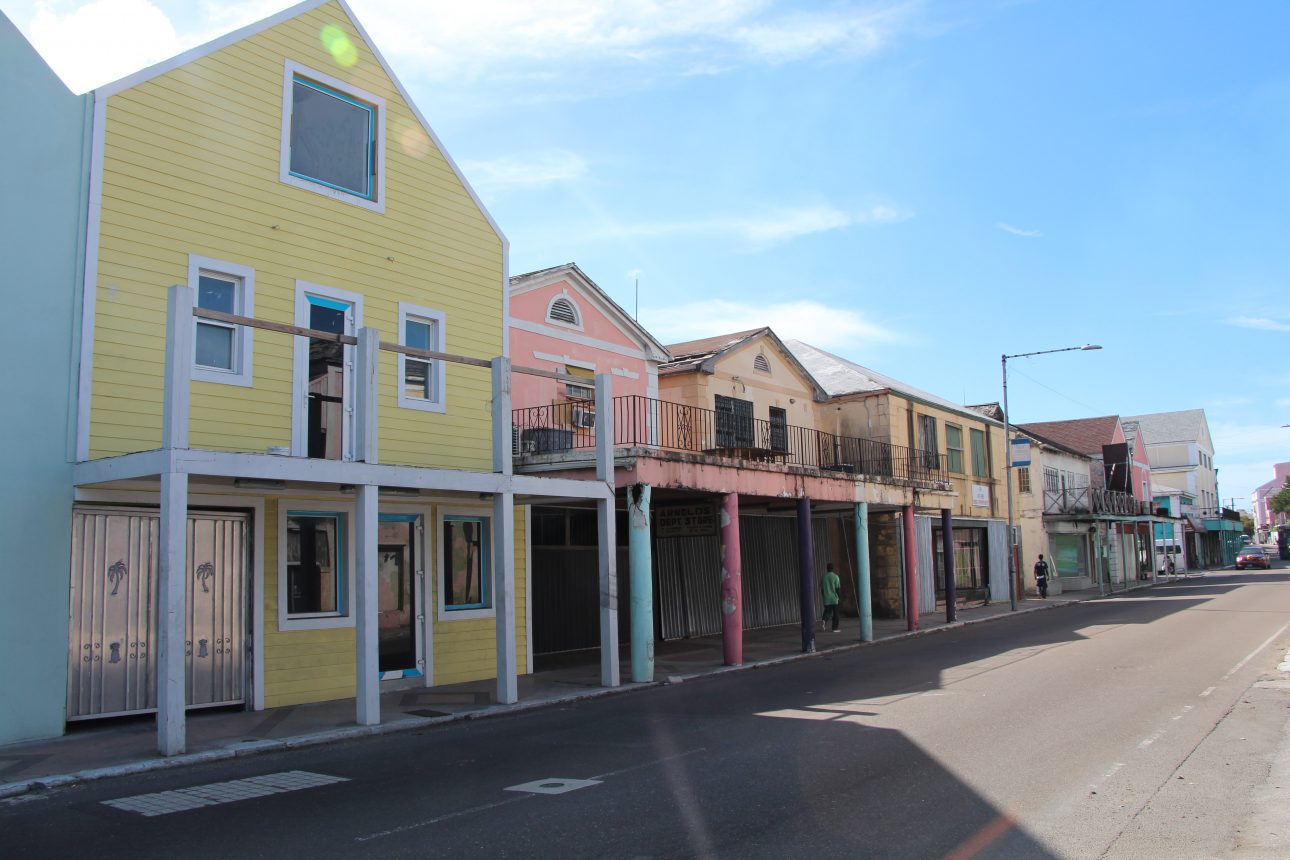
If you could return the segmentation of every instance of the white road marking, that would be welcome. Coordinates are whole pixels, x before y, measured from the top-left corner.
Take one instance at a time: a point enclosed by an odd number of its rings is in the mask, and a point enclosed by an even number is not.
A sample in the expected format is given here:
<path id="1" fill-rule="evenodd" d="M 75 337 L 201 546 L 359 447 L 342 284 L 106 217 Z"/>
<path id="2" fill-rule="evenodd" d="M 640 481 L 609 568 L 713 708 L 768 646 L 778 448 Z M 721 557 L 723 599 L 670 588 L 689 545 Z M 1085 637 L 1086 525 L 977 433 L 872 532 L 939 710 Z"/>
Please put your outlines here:
<path id="1" fill-rule="evenodd" d="M 1221 680 L 1226 681 L 1246 664 L 1286 631 L 1290 626 L 1290 622 L 1287 622 L 1267 639 L 1245 657 L 1223 676 Z"/>
<path id="2" fill-rule="evenodd" d="M 557 795 L 600 784 L 600 780 L 590 780 L 566 778 L 546 778 L 504 788 L 504 791 L 520 792 L 534 794 Z"/>
<path id="3" fill-rule="evenodd" d="M 291 771 L 218 783 L 103 801 L 104 805 L 150 817 L 315 787 L 346 781 L 348 778 L 300 771 Z"/>
<path id="4" fill-rule="evenodd" d="M 494 809 L 547 794 L 564 792 L 545 792 L 539 793 L 526 790 L 517 792 L 514 796 L 498 801 L 461 810 L 426 820 L 407 824 L 381 831 L 354 837 L 356 842 L 365 842 L 430 826 L 445 821 Z M 609 777 L 678 759 L 706 750 L 706 748 L 696 748 L 684 752 L 620 769 L 596 775 L 588 780 L 559 780 L 567 782 L 586 782 L 590 784 L 598 784 Z M 538 783 L 554 782 L 558 780 L 537 780 Z M 520 786 L 516 786 L 506 790 L 517 790 Z"/>
<path id="5" fill-rule="evenodd" d="M 1121 769 L 1126 765 L 1122 762 L 1117 762 L 1095 781 L 1089 784 L 1089 789 L 1094 790 L 1117 773 Z"/>
<path id="6" fill-rule="evenodd" d="M 1217 687 L 1211 686 L 1199 694 L 1201 698 L 1202 697 L 1208 697 Z"/>

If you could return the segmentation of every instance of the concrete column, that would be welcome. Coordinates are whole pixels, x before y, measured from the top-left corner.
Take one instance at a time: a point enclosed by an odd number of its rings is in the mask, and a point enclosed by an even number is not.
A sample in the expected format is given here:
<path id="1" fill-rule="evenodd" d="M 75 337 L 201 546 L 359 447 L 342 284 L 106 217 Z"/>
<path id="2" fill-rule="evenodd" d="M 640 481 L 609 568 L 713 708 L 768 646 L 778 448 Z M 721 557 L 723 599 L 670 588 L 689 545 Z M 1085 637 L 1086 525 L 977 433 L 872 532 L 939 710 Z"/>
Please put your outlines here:
<path id="1" fill-rule="evenodd" d="M 181 754 L 186 750 L 186 601 L 187 562 L 186 556 L 188 475 L 168 472 L 161 475 L 159 541 L 157 699 L 157 741 L 159 753 L 167 756 Z"/>
<path id="2" fill-rule="evenodd" d="M 629 557 L 630 563 L 631 650 L 632 680 L 639 683 L 652 682 L 654 670 L 654 628 L 652 595 L 652 557 L 650 517 L 651 487 L 647 484 L 639 483 L 628 488 Z"/>
<path id="3" fill-rule="evenodd" d="M 813 549 L 810 498 L 802 497 L 797 502 L 798 540 L 802 649 L 804 653 L 816 652 L 815 632 L 816 614 L 814 598 L 815 588 L 813 573 Z"/>
<path id="4" fill-rule="evenodd" d="M 855 508 L 855 527 L 857 554 L 857 600 L 860 624 L 860 641 L 870 642 L 874 640 L 873 624 L 868 522 L 868 502 L 859 502 Z"/>
<path id="5" fill-rule="evenodd" d="M 493 607 L 495 612 L 497 685 L 496 697 L 499 704 L 509 704 L 518 701 L 518 678 L 516 636 L 514 515 L 515 497 L 511 491 L 494 494 L 491 530 Z"/>
<path id="6" fill-rule="evenodd" d="M 742 575 L 738 494 L 731 493 L 722 496 L 720 517 L 721 561 L 721 596 L 723 655 L 725 665 L 735 666 L 742 665 L 742 643 Z"/>
<path id="7" fill-rule="evenodd" d="M 946 599 L 946 623 L 955 623 L 957 610 L 956 603 L 956 575 L 952 526 L 952 513 L 950 509 L 941 509 L 943 563 L 943 571 L 945 579 L 944 588 Z"/>
<path id="8" fill-rule="evenodd" d="M 617 571 L 615 478 L 613 452 L 614 431 L 612 387 L 612 377 L 608 374 L 597 374 L 595 379 L 596 427 L 596 473 L 598 481 L 605 482 L 610 498 L 597 500 L 599 559 L 601 682 L 604 686 L 615 687 L 620 684 L 618 633 L 618 618 Z"/>
<path id="9" fill-rule="evenodd" d="M 355 589 L 356 695 L 356 720 L 359 725 L 376 725 L 380 723 L 379 631 L 378 564 L 378 499 L 379 487 L 375 485 L 358 485 L 355 507 L 355 562 L 356 566 Z"/>
<path id="10" fill-rule="evenodd" d="M 512 373 L 510 360 L 503 357 L 495 357 L 491 363 L 493 446 L 493 470 L 504 475 L 513 475 L 512 425 L 513 427 L 512 398 Z"/>
<path id="11" fill-rule="evenodd" d="M 916 632 L 919 628 L 919 599 L 917 577 L 916 541 L 914 523 L 914 505 L 905 505 L 902 513 L 904 542 L 903 551 L 907 624 L 907 630 Z"/>

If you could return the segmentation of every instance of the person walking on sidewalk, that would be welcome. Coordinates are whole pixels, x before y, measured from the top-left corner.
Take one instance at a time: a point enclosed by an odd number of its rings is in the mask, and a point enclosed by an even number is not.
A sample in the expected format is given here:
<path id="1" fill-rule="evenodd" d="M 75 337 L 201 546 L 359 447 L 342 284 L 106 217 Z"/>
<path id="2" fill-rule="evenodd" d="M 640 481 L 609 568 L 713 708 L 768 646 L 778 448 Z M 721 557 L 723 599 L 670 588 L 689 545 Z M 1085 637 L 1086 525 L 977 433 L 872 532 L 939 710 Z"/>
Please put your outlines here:
<path id="1" fill-rule="evenodd" d="M 1039 554 L 1033 570 L 1036 584 L 1039 595 L 1041 599 L 1046 599 L 1048 594 L 1048 586 L 1049 566 L 1042 553 Z"/>
<path id="2" fill-rule="evenodd" d="M 839 575 L 835 572 L 833 563 L 829 562 L 826 566 L 826 571 L 822 578 L 821 584 L 823 599 L 823 608 L 822 625 L 832 619 L 832 632 L 839 632 L 839 618 L 838 611 L 839 597 L 838 592 L 841 582 Z"/>

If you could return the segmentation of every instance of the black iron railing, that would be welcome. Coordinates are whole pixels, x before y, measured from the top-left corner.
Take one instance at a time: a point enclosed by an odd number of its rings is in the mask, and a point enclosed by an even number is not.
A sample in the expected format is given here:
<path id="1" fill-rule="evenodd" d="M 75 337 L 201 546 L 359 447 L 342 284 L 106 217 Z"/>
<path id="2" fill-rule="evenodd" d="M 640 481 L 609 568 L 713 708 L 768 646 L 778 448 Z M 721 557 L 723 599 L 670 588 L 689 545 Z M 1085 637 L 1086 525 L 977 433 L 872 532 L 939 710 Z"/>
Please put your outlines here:
<path id="1" fill-rule="evenodd" d="M 1045 488 L 1044 493 L 1044 513 L 1053 514 L 1074 514 L 1079 513 L 1136 516 L 1142 513 L 1141 504 L 1130 494 L 1097 487 L 1085 486 L 1070 487 L 1064 486 L 1060 488 Z"/>
<path id="2" fill-rule="evenodd" d="M 762 419 L 635 395 L 613 398 L 614 446 L 639 446 L 705 454 L 736 460 L 789 464 L 851 474 L 917 481 L 947 481 L 945 455 L 864 439 L 844 437 L 779 421 Z M 595 448 L 595 405 L 588 401 L 571 401 L 514 410 L 514 453 L 521 459 L 529 456 Z"/>

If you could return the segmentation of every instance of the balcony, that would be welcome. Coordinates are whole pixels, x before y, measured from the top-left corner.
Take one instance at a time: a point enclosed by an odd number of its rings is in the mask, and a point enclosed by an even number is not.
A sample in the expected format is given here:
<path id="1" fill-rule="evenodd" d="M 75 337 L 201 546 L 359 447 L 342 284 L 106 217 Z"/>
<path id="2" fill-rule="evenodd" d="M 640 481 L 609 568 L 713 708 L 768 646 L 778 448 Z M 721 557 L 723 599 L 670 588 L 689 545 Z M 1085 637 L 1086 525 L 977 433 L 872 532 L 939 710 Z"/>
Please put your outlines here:
<path id="1" fill-rule="evenodd" d="M 1063 486 L 1051 487 L 1044 488 L 1044 515 L 1066 515 L 1077 514 L 1127 516 L 1137 516 L 1143 513 L 1142 505 L 1130 494 L 1091 486 Z"/>
<path id="2" fill-rule="evenodd" d="M 870 440 L 839 436 L 808 428 L 636 395 L 613 397 L 613 445 L 701 455 L 748 464 L 779 464 L 868 478 L 884 478 L 904 482 L 940 483 L 948 480 L 945 455 Z M 595 445 L 596 414 L 591 401 L 572 400 L 541 406 L 516 409 L 513 413 L 513 454 L 519 466 L 585 453 L 589 456 Z"/>

